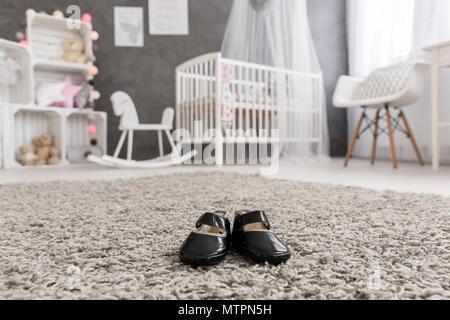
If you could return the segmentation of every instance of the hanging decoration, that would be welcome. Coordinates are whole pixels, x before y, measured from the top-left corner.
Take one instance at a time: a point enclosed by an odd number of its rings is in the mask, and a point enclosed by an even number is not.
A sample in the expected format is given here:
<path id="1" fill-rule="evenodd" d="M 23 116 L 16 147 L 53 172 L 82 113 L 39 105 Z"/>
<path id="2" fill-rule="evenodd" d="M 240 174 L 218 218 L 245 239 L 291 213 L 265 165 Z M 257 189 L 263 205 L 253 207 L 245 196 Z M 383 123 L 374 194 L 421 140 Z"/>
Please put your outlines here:
<path id="1" fill-rule="evenodd" d="M 96 126 L 94 125 L 90 125 L 87 127 L 87 131 L 89 135 L 93 135 L 96 134 L 97 130 Z"/>
<path id="2" fill-rule="evenodd" d="M 93 30 L 90 35 L 91 40 L 96 41 L 99 39 L 99 33 L 97 31 Z"/>
<path id="3" fill-rule="evenodd" d="M 81 19 L 83 22 L 90 23 L 92 22 L 92 16 L 88 13 L 84 13 L 81 17 Z"/>
<path id="4" fill-rule="evenodd" d="M 89 66 L 88 73 L 93 76 L 94 76 L 98 75 L 99 71 L 97 67 L 95 66 L 91 66 L 90 68 Z"/>
<path id="5" fill-rule="evenodd" d="M 59 10 L 55 10 L 52 15 L 55 17 L 60 18 L 64 18 L 64 16 L 63 12 Z"/>
<path id="6" fill-rule="evenodd" d="M 18 41 L 25 40 L 25 34 L 23 32 L 19 31 L 15 33 L 15 37 Z"/>

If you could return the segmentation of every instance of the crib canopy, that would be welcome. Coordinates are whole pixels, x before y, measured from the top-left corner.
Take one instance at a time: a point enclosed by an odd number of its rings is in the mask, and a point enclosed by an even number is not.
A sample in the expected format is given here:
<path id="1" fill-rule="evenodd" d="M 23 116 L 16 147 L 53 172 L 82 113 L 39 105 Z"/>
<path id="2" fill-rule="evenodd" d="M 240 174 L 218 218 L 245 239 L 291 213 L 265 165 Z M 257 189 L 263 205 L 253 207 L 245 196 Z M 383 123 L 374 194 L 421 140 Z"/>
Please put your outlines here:
<path id="1" fill-rule="evenodd" d="M 285 0 L 281 1 L 267 0 L 235 0 L 231 12 L 222 46 L 222 53 L 224 57 L 228 58 L 310 73 L 321 72 L 310 29 L 308 20 L 306 0 Z M 312 91 L 303 84 L 303 93 L 296 96 L 303 101 L 299 101 L 295 105 L 300 107 L 311 104 L 322 104 L 318 107 L 323 108 L 323 135 L 324 139 L 320 150 L 314 145 L 284 144 L 282 149 L 284 154 L 289 153 L 305 156 L 320 154 L 328 154 L 328 132 L 327 128 L 325 100 L 318 101 L 314 96 L 310 96 L 310 103 L 304 101 L 307 97 L 304 92 Z M 305 122 L 304 113 L 294 113 L 301 118 L 293 120 L 299 124 L 298 135 L 302 132 L 301 124 Z M 282 121 L 292 121 L 293 119 L 283 119 L 280 124 L 280 129 L 284 128 Z M 283 136 L 282 129 L 279 135 Z M 323 82 L 322 91 L 324 92 Z"/>

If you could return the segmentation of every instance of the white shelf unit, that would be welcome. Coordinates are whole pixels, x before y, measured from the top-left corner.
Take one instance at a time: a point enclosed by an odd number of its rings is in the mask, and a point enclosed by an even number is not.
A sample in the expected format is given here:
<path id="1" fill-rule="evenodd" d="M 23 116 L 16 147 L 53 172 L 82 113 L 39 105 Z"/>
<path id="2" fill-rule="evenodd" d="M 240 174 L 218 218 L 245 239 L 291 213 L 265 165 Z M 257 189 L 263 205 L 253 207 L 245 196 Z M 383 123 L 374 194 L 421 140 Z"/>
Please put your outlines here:
<path id="1" fill-rule="evenodd" d="M 9 84 L 0 84 L 0 103 L 14 103 L 28 105 L 32 103 L 34 98 L 33 92 L 34 86 L 32 72 L 32 63 L 30 50 L 26 47 L 14 42 L 2 39 L 0 39 L 0 51 L 4 52 L 9 57 L 16 61 L 20 67 L 20 70 L 17 83 L 9 85 Z"/>
<path id="2" fill-rule="evenodd" d="M 81 22 L 79 30 L 70 30 L 67 26 L 68 19 L 55 17 L 45 14 L 36 13 L 27 15 L 27 37 L 30 47 L 28 48 L 17 43 L 0 39 L 0 50 L 4 50 L 20 64 L 21 68 L 20 83 L 13 87 L 0 88 L 0 168 L 36 168 L 23 166 L 16 160 L 21 146 L 32 143 L 33 138 L 42 134 L 51 133 L 54 137 L 56 146 L 60 152 L 61 162 L 55 166 L 71 165 L 67 157 L 67 149 L 72 146 L 83 147 L 88 147 L 92 138 L 96 139 L 100 148 L 105 152 L 107 147 L 107 116 L 105 112 L 96 112 L 89 109 L 70 109 L 49 107 L 43 108 L 35 105 L 35 90 L 41 82 L 62 82 L 69 74 L 73 84 L 79 85 L 93 79 L 88 71 L 94 60 L 92 40 L 90 38 L 92 27 L 90 23 Z M 63 40 L 75 37 L 81 37 L 86 41 L 85 54 L 91 62 L 84 64 L 50 60 L 63 54 L 61 44 Z M 86 132 L 89 124 L 95 125 L 97 130 L 96 134 L 91 136 Z"/>
<path id="3" fill-rule="evenodd" d="M 72 79 L 72 83 L 79 85 L 92 79 L 92 77 L 88 72 L 89 68 L 94 64 L 91 62 L 95 60 L 92 41 L 90 38 L 92 27 L 90 23 L 80 22 L 80 28 L 72 30 L 68 28 L 68 19 L 55 17 L 45 14 L 35 13 L 27 15 L 27 39 L 29 43 L 32 55 L 33 68 L 35 83 L 35 87 L 44 82 L 59 82 L 64 81 L 65 77 L 69 75 Z M 86 64 L 61 61 L 52 59 L 61 56 L 64 52 L 61 45 L 64 39 L 70 39 L 75 37 L 79 37 L 85 40 L 85 49 L 84 53 L 89 60 Z"/>
<path id="4" fill-rule="evenodd" d="M 55 166 L 65 166 L 71 164 L 67 157 L 67 151 L 70 146 L 84 147 L 88 147 L 92 138 L 96 139 L 100 148 L 105 152 L 107 145 L 107 113 L 101 112 L 87 111 L 76 109 L 52 108 L 41 108 L 34 106 L 2 105 L 2 109 L 3 126 L 2 130 L 3 136 L 3 167 L 7 169 L 28 168 L 34 167 L 25 167 L 18 163 L 17 159 L 20 147 L 27 144 L 31 144 L 34 138 L 42 134 L 49 133 L 54 136 L 54 144 L 60 152 L 61 162 Z M 89 135 L 87 131 L 88 124 L 94 124 L 97 129 L 96 135 Z M 89 120 L 89 116 L 95 118 L 94 120 Z M 41 166 L 44 167 L 55 167 L 53 166 Z"/>

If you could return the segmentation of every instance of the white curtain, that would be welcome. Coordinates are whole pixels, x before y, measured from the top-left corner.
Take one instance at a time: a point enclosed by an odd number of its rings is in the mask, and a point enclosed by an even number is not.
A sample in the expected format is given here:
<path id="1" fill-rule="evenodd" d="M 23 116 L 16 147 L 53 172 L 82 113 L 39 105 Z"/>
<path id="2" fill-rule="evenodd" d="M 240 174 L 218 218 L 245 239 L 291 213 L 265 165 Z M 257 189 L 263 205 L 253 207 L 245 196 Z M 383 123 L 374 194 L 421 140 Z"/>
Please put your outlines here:
<path id="1" fill-rule="evenodd" d="M 305 72 L 317 72 L 321 71 L 310 30 L 307 12 L 306 0 L 235 0 L 231 12 L 222 47 L 223 57 L 244 61 Z M 300 148 L 296 145 L 284 144 L 282 148 L 283 153 L 294 153 L 301 156 L 319 155 L 328 154 L 328 134 L 326 116 L 325 98 L 322 104 L 324 119 L 324 134 L 325 139 L 322 150 L 315 149 L 310 146 Z M 288 121 L 297 123 L 299 128 L 298 132 L 300 133 L 303 119 L 286 119 L 281 117 L 280 128 L 286 127 Z M 324 87 L 322 82 L 320 90 L 324 91 Z M 306 87 L 304 91 L 308 91 Z"/>
<path id="2" fill-rule="evenodd" d="M 411 58 L 430 58 L 421 48 L 437 42 L 450 40 L 450 0 L 347 0 L 347 13 L 350 75 L 364 77 L 375 69 Z M 431 161 L 431 139 L 430 76 L 427 72 L 424 94 L 417 103 L 404 109 L 410 123 L 423 156 L 427 161 Z M 416 161 L 416 157 L 410 141 L 401 133 L 397 133 L 395 137 L 396 148 L 399 159 L 404 160 Z M 366 134 L 361 137 L 355 148 L 354 155 L 362 157 L 370 157 L 372 136 Z M 389 140 L 383 135 L 379 140 L 377 154 L 379 158 L 390 158 Z M 351 108 L 348 113 L 349 137 L 353 134 L 361 110 Z M 442 157 L 444 161 L 450 161 L 450 133 L 442 136 Z M 450 86 L 449 73 L 443 72 L 443 86 Z M 450 94 L 446 92 L 443 95 L 443 105 L 450 103 Z M 450 107 L 442 112 L 442 118 L 450 119 Z"/>

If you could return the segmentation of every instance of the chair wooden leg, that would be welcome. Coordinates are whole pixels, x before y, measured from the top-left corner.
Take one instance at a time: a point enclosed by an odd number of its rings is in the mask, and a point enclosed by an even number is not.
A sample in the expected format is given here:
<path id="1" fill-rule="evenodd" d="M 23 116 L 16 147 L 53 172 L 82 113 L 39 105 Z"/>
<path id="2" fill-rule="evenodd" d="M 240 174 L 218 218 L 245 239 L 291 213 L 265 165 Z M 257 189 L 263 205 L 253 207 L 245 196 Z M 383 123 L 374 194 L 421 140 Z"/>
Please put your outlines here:
<path id="1" fill-rule="evenodd" d="M 403 111 L 401 111 L 400 114 L 401 118 L 402 118 L 406 129 L 408 133 L 409 138 L 410 138 L 414 149 L 418 158 L 418 160 L 421 166 L 423 166 L 425 165 L 419 149 L 417 145 L 416 141 L 413 134 L 406 117 Z"/>
<path id="2" fill-rule="evenodd" d="M 386 107 L 386 111 L 388 130 L 389 136 L 391 149 L 393 165 L 396 170 L 398 166 L 396 153 L 395 146 L 393 129 L 392 125 L 392 121 L 389 109 L 389 107 Z"/>
<path id="3" fill-rule="evenodd" d="M 364 111 L 361 116 L 357 126 L 350 145 L 345 159 L 344 166 L 347 167 L 351 156 L 353 152 L 357 139 L 359 135 L 360 130 L 364 119 L 366 115 L 365 111 Z"/>
<path id="4" fill-rule="evenodd" d="M 380 120 L 379 113 L 380 115 L 380 110 L 378 110 L 376 114 L 374 132 L 374 136 L 372 150 L 371 163 L 373 166 L 375 162 L 376 152 L 377 142 L 378 134 L 379 118 Z"/>

